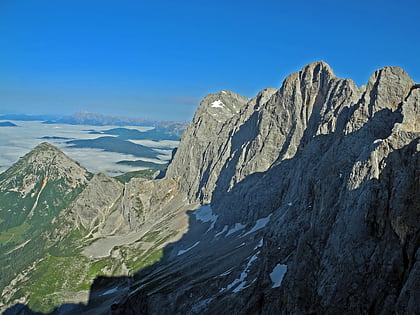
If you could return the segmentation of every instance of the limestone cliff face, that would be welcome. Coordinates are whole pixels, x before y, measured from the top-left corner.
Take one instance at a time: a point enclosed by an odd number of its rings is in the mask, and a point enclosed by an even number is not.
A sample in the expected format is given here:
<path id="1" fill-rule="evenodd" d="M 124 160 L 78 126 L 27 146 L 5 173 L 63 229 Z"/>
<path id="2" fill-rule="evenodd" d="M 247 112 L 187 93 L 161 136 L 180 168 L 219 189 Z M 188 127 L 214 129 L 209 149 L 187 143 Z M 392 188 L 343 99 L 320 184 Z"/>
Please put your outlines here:
<path id="1" fill-rule="evenodd" d="M 420 217 L 419 99 L 420 89 L 401 68 L 389 67 L 376 71 L 370 78 L 367 85 L 359 88 L 350 80 L 337 78 L 327 63 L 317 62 L 304 67 L 301 71 L 290 75 L 279 90 L 267 89 L 250 101 L 227 92 L 208 96 L 201 104 L 192 122 L 184 134 L 180 145 L 167 172 L 167 178 L 175 177 L 191 202 L 210 203 L 216 220 L 206 233 L 192 240 L 188 258 L 176 257 L 171 266 L 179 266 L 174 276 L 170 267 L 157 269 L 156 274 L 175 277 L 176 289 L 164 284 L 152 292 L 137 290 L 120 307 L 124 310 L 143 309 L 153 314 L 163 307 L 175 313 L 253 313 L 319 313 L 326 314 L 349 313 L 418 313 L 420 273 L 419 265 Z M 186 266 L 192 259 L 205 273 L 199 281 Z M 288 267 L 278 286 L 272 276 L 279 265 Z M 223 257 L 223 263 L 212 264 L 219 257 Z"/>
<path id="2" fill-rule="evenodd" d="M 174 158 L 168 168 L 167 173 L 167 178 L 179 178 L 181 187 L 189 195 L 191 200 L 204 200 L 208 201 L 211 195 L 208 195 L 215 187 L 210 183 L 215 181 L 220 170 L 221 165 L 220 161 L 226 158 L 225 147 L 231 130 L 227 125 L 231 125 L 230 121 L 238 117 L 240 112 L 246 104 L 248 99 L 238 95 L 229 91 L 223 91 L 217 94 L 211 94 L 205 97 L 198 108 L 196 113 L 192 121 L 182 137 L 180 145 Z M 211 187 L 205 187 L 208 183 Z"/>
<path id="3" fill-rule="evenodd" d="M 225 115 L 224 106 L 213 106 L 221 96 L 226 96 L 227 92 L 222 92 L 202 102 L 191 124 L 184 134 L 180 145 L 168 171 L 168 177 L 180 176 L 181 187 L 187 187 L 191 199 L 209 203 L 216 186 L 219 192 L 228 191 L 247 176 L 256 172 L 264 172 L 277 161 L 292 158 L 298 149 L 317 135 L 334 132 L 338 122 L 337 117 L 342 110 L 356 103 L 362 93 L 351 80 L 338 79 L 327 64 L 320 62 L 308 65 L 300 72 L 290 75 L 279 90 L 270 88 L 262 91 L 254 98 L 243 104 L 240 110 Z M 215 112 L 224 119 L 214 121 Z M 225 103 L 229 104 L 229 99 L 225 99 Z"/>
<path id="4" fill-rule="evenodd" d="M 95 239 L 113 236 L 124 235 L 137 232 L 141 229 L 144 223 L 150 224 L 162 217 L 165 213 L 165 207 L 173 198 L 178 197 L 178 191 L 177 182 L 170 179 L 152 180 L 148 180 L 141 178 L 133 178 L 127 183 L 123 184 L 113 178 L 111 178 L 104 174 L 100 173 L 94 175 L 87 186 L 80 194 L 72 204 L 69 209 L 61 214 L 60 220 L 66 223 L 68 228 L 60 227 L 58 234 L 66 235 L 70 229 L 76 228 L 84 230 L 86 234 L 85 238 Z"/>

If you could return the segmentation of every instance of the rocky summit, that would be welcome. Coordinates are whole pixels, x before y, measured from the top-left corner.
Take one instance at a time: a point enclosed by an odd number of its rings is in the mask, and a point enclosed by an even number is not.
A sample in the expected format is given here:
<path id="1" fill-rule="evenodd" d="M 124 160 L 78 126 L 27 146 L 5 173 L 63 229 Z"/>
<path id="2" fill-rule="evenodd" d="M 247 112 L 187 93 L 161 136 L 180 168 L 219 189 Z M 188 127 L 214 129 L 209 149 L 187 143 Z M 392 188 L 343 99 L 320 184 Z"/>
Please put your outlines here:
<path id="1" fill-rule="evenodd" d="M 336 77 L 328 64 L 316 61 L 287 77 L 279 89 L 267 88 L 251 99 L 226 91 L 205 96 L 184 135 L 163 179 L 149 180 L 135 177 L 124 184 L 101 174 L 84 176 L 82 171 L 67 171 L 75 181 L 64 181 L 82 189 L 53 219 L 52 227 L 45 234 L 45 255 L 21 268 L 24 277 L 16 275 L 3 290 L 2 299 L 7 314 L 15 314 L 43 310 L 37 303 L 46 302 L 41 295 L 33 302 L 33 289 L 28 282 L 37 280 L 37 270 L 47 260 L 53 268 L 59 257 L 80 255 L 89 267 L 77 269 L 74 276 L 89 287 L 85 299 L 77 298 L 77 293 L 88 289 L 74 283 L 72 288 L 58 286 L 47 293 L 57 314 L 239 314 L 415 314 L 420 312 L 420 164 L 419 121 L 420 85 L 413 82 L 403 69 L 388 66 L 375 72 L 365 86 L 357 87 L 353 81 Z M 1 175 L 0 187 L 9 187 L 13 172 L 9 170 Z M 18 185 L 13 191 L 21 196 L 42 194 L 39 189 L 32 192 Z M 4 251 L 7 258 L 10 250 L 21 252 L 25 247 L 25 238 Z M 73 249 L 69 255 L 60 244 L 64 241 Z M 42 176 L 35 182 L 42 188 Z"/>

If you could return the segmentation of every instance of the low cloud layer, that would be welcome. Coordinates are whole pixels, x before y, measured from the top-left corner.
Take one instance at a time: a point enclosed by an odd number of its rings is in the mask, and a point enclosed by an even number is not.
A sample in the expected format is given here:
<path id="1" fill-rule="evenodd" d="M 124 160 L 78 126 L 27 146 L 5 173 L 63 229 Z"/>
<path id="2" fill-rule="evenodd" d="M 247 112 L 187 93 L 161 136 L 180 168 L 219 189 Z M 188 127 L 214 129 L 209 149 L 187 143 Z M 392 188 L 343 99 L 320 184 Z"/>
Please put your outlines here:
<path id="1" fill-rule="evenodd" d="M 12 121 L 19 127 L 2 127 L 0 130 L 0 172 L 4 171 L 17 161 L 22 156 L 29 152 L 37 145 L 42 142 L 48 142 L 60 148 L 63 152 L 89 170 L 94 173 L 102 172 L 114 176 L 130 171 L 142 169 L 142 168 L 116 164 L 120 160 L 128 160 L 132 161 L 139 160 L 161 164 L 167 163 L 171 156 L 171 150 L 167 148 L 173 148 L 177 146 L 179 142 L 167 140 L 157 141 L 145 140 L 131 141 L 135 143 L 154 148 L 166 148 L 166 150 L 160 149 L 156 149 L 160 154 L 157 159 L 140 158 L 132 155 L 113 152 L 106 152 L 100 149 L 84 148 L 72 148 L 67 146 L 67 141 L 77 139 L 95 139 L 102 135 L 90 133 L 94 130 L 99 132 L 113 128 L 114 126 L 67 125 L 65 124 L 43 124 L 39 121 Z M 129 126 L 126 128 L 136 129 L 140 131 L 145 131 L 150 129 L 150 127 Z M 49 137 L 47 140 L 42 137 Z"/>

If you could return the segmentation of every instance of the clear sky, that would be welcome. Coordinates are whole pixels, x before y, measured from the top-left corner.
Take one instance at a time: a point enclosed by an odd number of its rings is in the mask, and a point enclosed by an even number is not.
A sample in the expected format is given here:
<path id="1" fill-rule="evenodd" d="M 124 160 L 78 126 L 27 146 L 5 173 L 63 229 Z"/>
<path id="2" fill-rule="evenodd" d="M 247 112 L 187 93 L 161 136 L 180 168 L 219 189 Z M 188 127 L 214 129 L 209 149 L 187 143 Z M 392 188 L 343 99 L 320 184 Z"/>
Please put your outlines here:
<path id="1" fill-rule="evenodd" d="M 70 114 L 79 110 L 119 115 L 171 120 L 190 120 L 202 96 L 227 89 L 251 98 L 267 85 L 278 88 L 287 75 L 300 69 L 308 63 L 319 60 L 329 63 L 339 77 L 353 78 L 358 85 L 365 84 L 373 71 L 384 66 L 399 66 L 405 69 L 415 81 L 420 82 L 420 0 L 346 1 L 263 1 L 196 0 L 192 1 L 90 0 L 0 0 L 0 113 L 55 114 Z"/>

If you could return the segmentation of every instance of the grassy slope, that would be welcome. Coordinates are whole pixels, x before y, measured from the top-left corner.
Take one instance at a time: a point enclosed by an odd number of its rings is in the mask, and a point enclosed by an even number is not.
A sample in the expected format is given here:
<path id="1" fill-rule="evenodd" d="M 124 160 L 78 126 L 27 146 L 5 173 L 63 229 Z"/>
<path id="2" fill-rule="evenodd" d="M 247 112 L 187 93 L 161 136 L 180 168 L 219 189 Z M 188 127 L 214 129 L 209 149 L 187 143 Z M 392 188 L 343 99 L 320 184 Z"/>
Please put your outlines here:
<path id="1" fill-rule="evenodd" d="M 50 219 L 49 224 L 43 224 L 42 232 L 33 232 L 33 226 L 26 221 L 19 225 L 0 233 L 0 241 L 5 245 L 14 246 L 32 235 L 35 239 L 22 248 L 15 251 L 5 259 L 1 260 L 0 278 L 3 282 L 2 287 L 18 274 L 26 270 L 26 276 L 16 285 L 19 289 L 10 300 L 14 300 L 26 295 L 30 309 L 35 311 L 47 313 L 68 300 L 69 297 L 75 296 L 78 292 L 88 290 L 96 277 L 101 275 L 106 276 L 119 276 L 128 273 L 132 275 L 137 271 L 160 260 L 163 255 L 162 245 L 171 235 L 166 234 L 160 235 L 160 231 L 152 231 L 146 234 L 134 244 L 127 246 L 120 246 L 114 249 L 120 251 L 120 258 L 110 257 L 99 259 L 89 259 L 82 254 L 82 248 L 91 241 L 82 239 L 88 232 L 73 228 L 67 232 L 66 236 L 58 241 L 52 241 L 54 230 L 59 230 L 66 226 L 75 226 L 68 222 L 61 222 L 61 218 L 67 218 L 71 216 L 60 216 L 53 224 Z M 124 183 L 135 177 L 152 178 L 155 170 L 142 170 L 121 175 L 116 178 Z M 28 267 L 36 261 L 35 268 Z M 1 272 L 10 274 L 6 277 L 2 276 Z M 11 235 L 16 242 L 11 243 L 10 239 Z M 62 204 L 66 208 L 69 204 Z"/>

